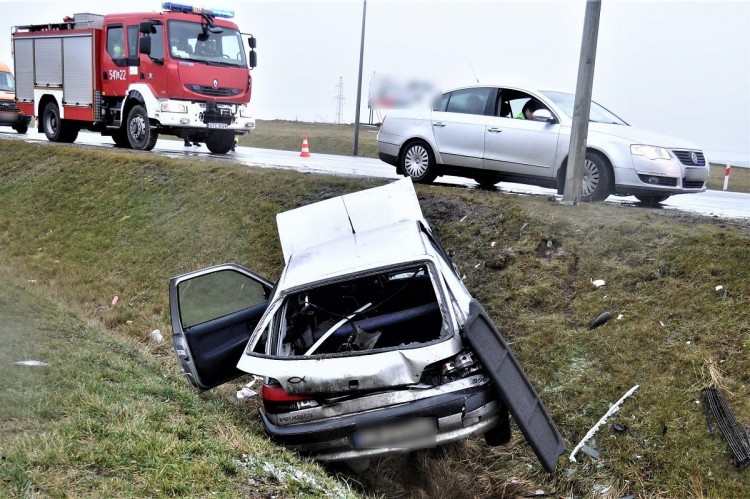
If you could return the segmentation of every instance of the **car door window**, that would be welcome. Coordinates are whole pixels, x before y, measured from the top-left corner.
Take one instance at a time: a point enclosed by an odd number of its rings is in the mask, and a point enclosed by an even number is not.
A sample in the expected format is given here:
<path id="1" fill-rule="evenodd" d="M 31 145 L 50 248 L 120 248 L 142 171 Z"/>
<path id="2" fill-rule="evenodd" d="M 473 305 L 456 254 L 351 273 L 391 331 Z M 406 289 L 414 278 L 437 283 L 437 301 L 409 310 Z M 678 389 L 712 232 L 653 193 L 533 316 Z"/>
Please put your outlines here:
<path id="1" fill-rule="evenodd" d="M 239 311 L 266 302 L 266 290 L 262 284 L 238 272 L 231 270 L 222 270 L 181 282 L 178 286 L 181 324 L 183 328 L 189 328 Z"/>
<path id="2" fill-rule="evenodd" d="M 107 52 L 114 61 L 124 60 L 125 56 L 124 31 L 122 26 L 111 26 L 107 28 Z"/>
<path id="3" fill-rule="evenodd" d="M 451 94 L 450 92 L 442 95 L 436 98 L 433 104 L 433 110 L 442 112 L 446 111 L 447 104 Z"/>
<path id="4" fill-rule="evenodd" d="M 511 90 L 503 89 L 500 93 L 496 107 L 495 115 L 499 117 L 518 119 L 526 119 L 524 116 L 524 111 L 527 107 L 531 106 L 533 110 L 542 109 L 550 110 L 536 98 L 527 93 L 515 90 Z"/>
<path id="5" fill-rule="evenodd" d="M 471 88 L 467 89 L 457 90 L 451 93 L 447 106 L 446 111 L 449 112 L 480 115 L 484 114 L 487 102 L 492 89 L 490 88 Z"/>

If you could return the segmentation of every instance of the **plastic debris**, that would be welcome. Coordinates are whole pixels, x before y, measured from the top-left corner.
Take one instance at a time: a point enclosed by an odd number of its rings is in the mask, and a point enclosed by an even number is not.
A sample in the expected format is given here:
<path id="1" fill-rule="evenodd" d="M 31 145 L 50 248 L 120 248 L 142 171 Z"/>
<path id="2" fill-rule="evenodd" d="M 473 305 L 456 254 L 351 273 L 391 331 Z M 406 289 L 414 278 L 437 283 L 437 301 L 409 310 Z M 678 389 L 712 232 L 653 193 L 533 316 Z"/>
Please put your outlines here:
<path id="1" fill-rule="evenodd" d="M 459 222 L 463 222 L 467 217 L 469 215 L 466 215 L 462 217 L 459 221 Z"/>
<path id="2" fill-rule="evenodd" d="M 747 468 L 750 463 L 750 437 L 748 430 L 735 419 L 725 399 L 719 390 L 715 388 L 707 387 L 701 391 L 704 413 L 710 434 L 714 434 L 715 428 L 711 425 L 710 415 L 712 415 L 728 444 L 733 454 L 735 465 L 738 469 Z"/>
<path id="3" fill-rule="evenodd" d="M 16 365 L 23 366 L 49 366 L 49 364 L 47 363 L 35 360 L 22 360 L 24 361 L 19 361 L 15 362 Z"/>
<path id="4" fill-rule="evenodd" d="M 628 425 L 623 423 L 616 423 L 614 424 L 613 425 L 613 429 L 618 433 L 622 433 L 628 430 Z"/>
<path id="5" fill-rule="evenodd" d="M 659 323 L 661 327 L 665 327 L 666 326 L 665 323 L 664 323 L 661 321 L 659 321 Z"/>
<path id="6" fill-rule="evenodd" d="M 605 286 L 606 283 L 605 280 L 601 279 L 595 279 L 597 280 L 592 280 L 591 282 L 594 287 L 597 288 L 604 286 Z"/>
<path id="7" fill-rule="evenodd" d="M 609 321 L 612 317 L 612 315 L 609 311 L 605 311 L 605 312 L 601 314 L 589 325 L 588 330 L 592 330 L 604 324 Z"/>
<path id="8" fill-rule="evenodd" d="M 585 453 L 593 458 L 598 461 L 602 459 L 600 453 L 594 449 L 588 446 L 585 445 L 581 447 L 581 451 Z"/>
<path id="9" fill-rule="evenodd" d="M 622 320 L 624 317 L 624 315 L 622 314 L 618 314 L 617 319 L 618 320 Z"/>
<path id="10" fill-rule="evenodd" d="M 111 303 L 112 306 L 114 306 L 118 303 L 119 299 L 119 296 L 117 295 L 115 295 L 112 300 Z"/>
<path id="11" fill-rule="evenodd" d="M 722 291 L 720 290 L 724 289 L 723 285 L 717 285 L 715 288 L 716 291 Z"/>
<path id="12" fill-rule="evenodd" d="M 492 241 L 490 246 L 493 247 L 495 247 L 496 243 L 496 241 Z"/>
<path id="13" fill-rule="evenodd" d="M 156 343 L 160 343 L 163 342 L 163 337 L 161 331 L 158 329 L 154 329 L 150 334 L 150 339 Z"/>
<path id="14" fill-rule="evenodd" d="M 584 437 L 572 451 L 569 457 L 570 461 L 576 462 L 575 455 L 596 432 L 600 426 L 606 422 L 607 418 L 619 410 L 619 408 L 623 401 L 638 389 L 640 385 L 635 385 L 619 399 L 616 403 L 612 405 L 602 418 L 588 431 Z"/>
<path id="15" fill-rule="evenodd" d="M 253 397 L 257 396 L 257 392 L 249 388 L 245 387 L 243 387 L 243 388 L 236 392 L 236 398 L 240 400 Z"/>

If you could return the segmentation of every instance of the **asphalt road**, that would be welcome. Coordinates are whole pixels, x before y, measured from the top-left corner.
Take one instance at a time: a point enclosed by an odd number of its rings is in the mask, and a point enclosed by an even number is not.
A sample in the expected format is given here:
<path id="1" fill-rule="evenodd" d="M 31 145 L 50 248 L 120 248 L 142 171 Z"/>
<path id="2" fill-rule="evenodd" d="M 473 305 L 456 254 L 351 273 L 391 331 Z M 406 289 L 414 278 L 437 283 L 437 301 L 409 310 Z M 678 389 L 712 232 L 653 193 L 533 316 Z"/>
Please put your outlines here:
<path id="1" fill-rule="evenodd" d="M 227 155 L 213 154 L 203 145 L 199 147 L 185 147 L 181 140 L 159 139 L 152 153 L 173 157 L 190 156 L 237 162 L 250 166 L 273 168 L 285 168 L 305 172 L 398 179 L 393 167 L 377 159 L 323 154 L 314 153 L 314 143 L 310 157 L 300 157 L 299 152 L 240 147 Z M 663 203 L 661 209 L 675 210 L 722 218 L 750 220 L 750 194 L 718 191 L 707 191 L 703 193 L 673 196 Z M 501 182 L 497 186 L 499 191 L 530 195 L 558 196 L 554 190 L 519 184 Z M 92 133 L 80 132 L 76 143 L 82 145 L 115 148 L 111 138 Z M 0 139 L 20 139 L 28 142 L 47 141 L 45 135 L 31 130 L 25 135 L 20 135 L 9 128 L 0 128 Z M 472 180 L 450 176 L 438 177 L 436 183 L 463 186 L 476 189 L 477 184 Z M 606 202 L 643 207 L 634 197 L 610 196 Z"/>

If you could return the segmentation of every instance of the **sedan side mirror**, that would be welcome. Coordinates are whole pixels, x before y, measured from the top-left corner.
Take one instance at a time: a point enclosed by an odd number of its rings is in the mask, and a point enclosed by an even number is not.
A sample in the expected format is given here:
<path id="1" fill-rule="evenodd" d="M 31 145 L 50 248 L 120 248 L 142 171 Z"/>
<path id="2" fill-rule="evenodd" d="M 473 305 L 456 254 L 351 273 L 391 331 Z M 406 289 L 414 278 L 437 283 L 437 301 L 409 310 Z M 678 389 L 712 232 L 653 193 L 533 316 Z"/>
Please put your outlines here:
<path id="1" fill-rule="evenodd" d="M 532 121 L 546 122 L 551 124 L 556 123 L 556 120 L 548 109 L 539 109 L 532 114 Z"/>

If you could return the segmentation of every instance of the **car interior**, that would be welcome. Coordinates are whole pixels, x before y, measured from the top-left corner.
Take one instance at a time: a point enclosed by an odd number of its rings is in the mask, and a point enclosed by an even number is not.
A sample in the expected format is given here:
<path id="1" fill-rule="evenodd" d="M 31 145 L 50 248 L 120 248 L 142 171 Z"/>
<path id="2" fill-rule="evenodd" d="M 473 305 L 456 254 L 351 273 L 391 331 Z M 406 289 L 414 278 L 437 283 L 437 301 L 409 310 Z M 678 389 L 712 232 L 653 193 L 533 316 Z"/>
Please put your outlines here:
<path id="1" fill-rule="evenodd" d="M 290 356 L 344 353 L 425 343 L 439 338 L 446 328 L 427 265 L 422 264 L 325 285 L 293 294 L 287 297 L 279 312 L 281 332 L 277 355 Z"/>

